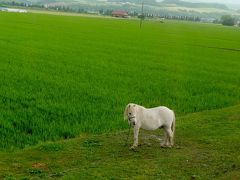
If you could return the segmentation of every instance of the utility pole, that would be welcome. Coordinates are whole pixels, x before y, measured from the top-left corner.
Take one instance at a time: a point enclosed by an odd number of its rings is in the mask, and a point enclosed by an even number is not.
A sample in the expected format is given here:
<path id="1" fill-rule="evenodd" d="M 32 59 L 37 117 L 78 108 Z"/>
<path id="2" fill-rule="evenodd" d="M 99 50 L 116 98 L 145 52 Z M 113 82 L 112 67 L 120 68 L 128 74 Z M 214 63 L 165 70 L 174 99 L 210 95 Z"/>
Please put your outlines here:
<path id="1" fill-rule="evenodd" d="M 144 5 L 144 2 L 142 0 L 142 9 L 140 17 L 140 30 L 142 27 L 142 23 L 144 19 L 143 9 Z"/>

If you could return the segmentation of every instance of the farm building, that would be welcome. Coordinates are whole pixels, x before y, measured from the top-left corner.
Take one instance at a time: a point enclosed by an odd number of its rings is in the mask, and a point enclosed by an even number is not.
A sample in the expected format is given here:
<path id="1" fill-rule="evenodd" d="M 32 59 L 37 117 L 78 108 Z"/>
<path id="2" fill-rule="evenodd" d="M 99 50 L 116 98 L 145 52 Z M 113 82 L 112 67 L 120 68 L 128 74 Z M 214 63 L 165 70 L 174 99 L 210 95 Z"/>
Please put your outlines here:
<path id="1" fill-rule="evenodd" d="M 27 10 L 21 9 L 5 8 L 0 8 L 0 11 L 12 12 L 25 13 L 27 12 Z"/>
<path id="2" fill-rule="evenodd" d="M 217 19 L 213 18 L 201 18 L 200 21 L 206 23 L 212 23 Z"/>
<path id="3" fill-rule="evenodd" d="M 240 20 L 235 23 L 237 24 L 235 25 L 240 26 Z"/>
<path id="4" fill-rule="evenodd" d="M 127 18 L 128 16 L 128 12 L 124 11 L 112 11 L 112 16 L 115 17 Z"/>

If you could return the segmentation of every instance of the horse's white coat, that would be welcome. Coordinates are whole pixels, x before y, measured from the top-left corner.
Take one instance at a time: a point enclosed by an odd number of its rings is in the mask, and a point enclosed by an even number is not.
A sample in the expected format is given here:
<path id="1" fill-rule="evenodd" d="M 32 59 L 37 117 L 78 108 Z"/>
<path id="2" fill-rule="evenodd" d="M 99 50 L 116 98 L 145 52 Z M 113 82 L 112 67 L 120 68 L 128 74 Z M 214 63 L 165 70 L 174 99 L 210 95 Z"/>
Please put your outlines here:
<path id="1" fill-rule="evenodd" d="M 164 128 L 164 140 L 162 144 L 160 145 L 164 146 L 171 147 L 174 145 L 175 121 L 175 115 L 173 111 L 168 108 L 164 106 L 161 106 L 153 108 L 149 108 L 149 109 L 142 106 L 135 104 L 131 103 L 126 106 L 124 113 L 124 119 L 128 119 L 128 123 L 134 127 L 134 142 L 132 148 L 134 148 L 138 146 L 138 139 L 139 129 L 141 128 L 147 130 L 155 130 L 160 128 Z"/>

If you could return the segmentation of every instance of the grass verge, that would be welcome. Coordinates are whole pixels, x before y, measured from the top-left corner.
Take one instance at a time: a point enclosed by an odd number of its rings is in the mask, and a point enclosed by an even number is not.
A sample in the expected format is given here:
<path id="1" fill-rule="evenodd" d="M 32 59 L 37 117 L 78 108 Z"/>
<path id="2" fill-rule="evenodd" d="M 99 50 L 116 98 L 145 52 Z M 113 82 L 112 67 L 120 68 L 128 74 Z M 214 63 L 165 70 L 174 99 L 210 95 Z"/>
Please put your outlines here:
<path id="1" fill-rule="evenodd" d="M 191 179 L 240 179 L 240 157 L 239 153 L 240 145 L 239 141 L 240 137 L 240 104 L 238 106 L 192 114 L 177 118 L 176 145 L 173 149 L 160 148 L 158 139 L 163 137 L 161 131 L 141 131 L 140 136 L 141 146 L 134 151 L 129 150 L 131 138 L 126 145 L 127 131 L 115 133 L 98 135 L 92 135 L 82 134 L 77 138 L 63 141 L 46 143 L 33 147 L 10 153 L 0 153 L 0 179 L 35 179 L 40 178 L 49 179 L 53 178 L 72 179 L 140 179 Z M 132 139 L 132 131 L 130 136 Z"/>

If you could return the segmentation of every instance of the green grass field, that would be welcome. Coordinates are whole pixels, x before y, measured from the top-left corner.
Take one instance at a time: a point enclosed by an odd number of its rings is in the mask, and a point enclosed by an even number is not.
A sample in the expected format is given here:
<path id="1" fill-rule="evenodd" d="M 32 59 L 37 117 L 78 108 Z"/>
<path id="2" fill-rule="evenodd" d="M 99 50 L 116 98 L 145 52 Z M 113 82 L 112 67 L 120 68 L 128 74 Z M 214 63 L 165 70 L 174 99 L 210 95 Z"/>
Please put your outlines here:
<path id="1" fill-rule="evenodd" d="M 240 29 L 236 27 L 224 27 L 215 25 L 170 21 L 163 23 L 145 20 L 143 29 L 139 29 L 139 22 L 135 20 L 105 19 L 95 18 L 46 15 L 29 13 L 25 14 L 6 13 L 0 12 L 0 134 L 0 149 L 4 151 L 19 149 L 47 141 L 71 138 L 78 136 L 82 133 L 96 133 L 117 132 L 127 128 L 127 123 L 123 121 L 123 109 L 127 103 L 134 102 L 149 107 L 164 105 L 169 107 L 176 111 L 177 117 L 190 113 L 236 105 L 240 103 Z"/>
<path id="2" fill-rule="evenodd" d="M 29 148 L 23 150 L 10 153 L 0 153 L 0 179 L 74 179 L 172 179 L 202 179 L 206 180 L 219 179 L 234 180 L 240 179 L 240 155 L 239 153 L 240 145 L 239 141 L 240 137 L 240 105 L 218 110 L 205 111 L 200 113 L 195 113 L 180 117 L 177 122 L 176 141 L 177 145 L 174 149 L 161 148 L 157 138 L 162 137 L 158 131 L 150 132 L 144 131 L 140 131 L 140 141 L 142 145 L 134 151 L 131 151 L 127 148 L 131 146 L 133 134 L 131 132 L 131 139 L 126 143 L 125 141 L 128 135 L 127 131 L 97 135 L 82 135 L 74 139 L 63 141 L 45 143 Z"/>

